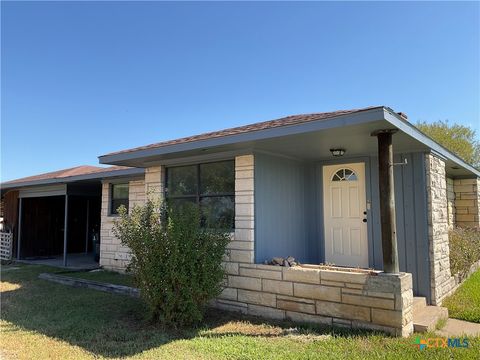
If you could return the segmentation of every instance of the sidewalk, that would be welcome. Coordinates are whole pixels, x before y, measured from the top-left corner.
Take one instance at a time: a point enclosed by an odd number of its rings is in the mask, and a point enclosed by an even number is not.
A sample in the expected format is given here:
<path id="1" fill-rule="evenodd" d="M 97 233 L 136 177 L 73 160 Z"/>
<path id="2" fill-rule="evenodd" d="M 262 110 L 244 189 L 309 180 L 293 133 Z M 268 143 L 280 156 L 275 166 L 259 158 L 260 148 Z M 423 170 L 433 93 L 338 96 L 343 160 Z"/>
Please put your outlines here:
<path id="1" fill-rule="evenodd" d="M 469 322 L 461 320 L 448 318 L 446 325 L 441 329 L 434 332 L 441 336 L 448 337 L 452 337 L 471 336 L 480 336 L 480 324 L 476 323 Z"/>

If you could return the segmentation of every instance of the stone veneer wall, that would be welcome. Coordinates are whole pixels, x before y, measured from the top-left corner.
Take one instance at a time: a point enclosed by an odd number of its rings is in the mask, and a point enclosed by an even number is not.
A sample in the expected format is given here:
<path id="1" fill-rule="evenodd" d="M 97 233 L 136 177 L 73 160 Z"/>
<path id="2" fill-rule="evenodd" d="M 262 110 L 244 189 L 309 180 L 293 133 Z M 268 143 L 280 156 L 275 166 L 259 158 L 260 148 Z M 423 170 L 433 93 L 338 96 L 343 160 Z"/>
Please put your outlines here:
<path id="1" fill-rule="evenodd" d="M 480 201 L 480 179 L 455 179 L 453 188 L 455 193 L 456 225 L 462 227 L 479 227 L 480 225 L 479 209 Z"/>
<path id="2" fill-rule="evenodd" d="M 213 303 L 217 308 L 276 319 L 286 319 L 298 322 L 322 324 L 353 328 L 361 328 L 379 330 L 398 336 L 409 336 L 413 331 L 412 315 L 413 307 L 412 276 L 408 273 L 394 274 L 377 273 L 373 275 L 365 273 L 328 270 L 322 270 L 313 266 L 287 268 L 279 266 L 239 263 L 227 269 L 228 273 L 227 286 L 219 297 Z"/>
<path id="3" fill-rule="evenodd" d="M 225 261 L 237 263 L 254 263 L 254 155 L 245 155 L 235 157 L 235 232 L 233 238 L 228 247 L 229 250 Z"/>
<path id="4" fill-rule="evenodd" d="M 130 259 L 130 251 L 128 247 L 122 246 L 119 240 L 113 235 L 113 226 L 115 218 L 117 217 L 109 215 L 110 199 L 110 183 L 106 182 L 102 184 L 101 228 L 100 235 L 100 266 L 110 270 L 119 271 L 124 271 Z M 145 202 L 145 180 L 136 180 L 134 181 L 129 181 L 129 208 L 133 208 L 134 205 L 139 205 Z"/>
<path id="5" fill-rule="evenodd" d="M 442 300 L 450 293 L 454 286 L 455 281 L 450 272 L 449 247 L 448 228 L 449 230 L 448 217 L 447 184 L 446 180 L 445 163 L 442 159 L 432 154 L 425 154 L 426 177 L 428 220 L 428 232 L 430 273 L 431 301 L 432 305 L 441 305 Z"/>
<path id="6" fill-rule="evenodd" d="M 164 197 L 164 180 L 165 166 L 154 166 L 156 167 L 145 168 L 145 193 L 149 199 L 156 201 L 163 201 Z"/>
<path id="7" fill-rule="evenodd" d="M 450 229 L 454 227 L 456 224 L 456 218 L 455 220 L 456 215 L 455 200 L 454 183 L 454 179 L 450 178 L 446 178 L 447 194 L 447 201 L 448 221 L 448 225 Z"/>

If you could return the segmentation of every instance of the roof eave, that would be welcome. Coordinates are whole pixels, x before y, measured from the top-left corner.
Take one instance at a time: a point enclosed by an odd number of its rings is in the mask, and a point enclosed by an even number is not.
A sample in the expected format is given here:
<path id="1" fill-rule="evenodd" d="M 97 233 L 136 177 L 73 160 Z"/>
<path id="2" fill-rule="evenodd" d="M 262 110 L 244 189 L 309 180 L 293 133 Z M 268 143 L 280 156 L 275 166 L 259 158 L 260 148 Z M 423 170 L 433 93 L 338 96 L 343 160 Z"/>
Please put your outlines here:
<path id="1" fill-rule="evenodd" d="M 380 120 L 384 120 L 384 107 L 380 107 L 349 114 L 339 115 L 331 118 L 297 124 L 247 132 L 239 134 L 225 136 L 203 140 L 192 141 L 183 143 L 130 151 L 121 153 L 103 155 L 98 157 L 100 164 L 125 165 L 132 166 L 131 161 L 137 160 L 170 154 L 210 148 L 218 146 L 232 145 L 247 142 L 310 132 L 351 125 L 371 122 Z"/>
<path id="2" fill-rule="evenodd" d="M 144 168 L 131 168 L 121 170 L 98 172 L 94 173 L 60 178 L 46 179 L 35 180 L 22 182 L 8 183 L 9 182 L 0 184 L 1 190 L 10 190 L 30 186 L 61 184 L 71 183 L 71 182 L 101 179 L 116 177 L 124 177 L 131 176 L 140 175 L 144 174 Z"/>
<path id="3" fill-rule="evenodd" d="M 480 171 L 475 168 L 426 135 L 409 122 L 404 119 L 394 111 L 387 107 L 383 109 L 385 113 L 384 118 L 393 125 L 403 132 L 414 138 L 428 147 L 432 152 L 437 154 L 444 158 L 449 160 L 460 166 L 470 172 L 476 177 L 480 177 Z"/>

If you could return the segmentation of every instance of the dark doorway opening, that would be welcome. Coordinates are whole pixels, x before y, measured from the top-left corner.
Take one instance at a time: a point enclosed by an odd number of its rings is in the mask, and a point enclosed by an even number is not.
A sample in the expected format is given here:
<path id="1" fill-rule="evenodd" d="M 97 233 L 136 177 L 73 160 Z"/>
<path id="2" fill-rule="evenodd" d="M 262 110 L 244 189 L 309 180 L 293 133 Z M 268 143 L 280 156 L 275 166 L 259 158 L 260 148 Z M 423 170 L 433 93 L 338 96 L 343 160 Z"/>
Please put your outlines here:
<path id="1" fill-rule="evenodd" d="M 26 198 L 22 199 L 22 220 L 20 257 L 26 259 L 40 257 L 49 257 L 63 252 L 64 196 L 51 196 L 49 197 L 40 197 Z"/>
<path id="2" fill-rule="evenodd" d="M 65 195 L 59 196 L 31 197 L 21 198 L 21 215 L 20 260 L 36 260 L 63 257 L 64 251 L 65 215 Z M 101 195 L 68 195 L 67 228 L 67 254 L 83 254 L 94 261 L 96 247 L 93 240 L 99 241 L 101 204 Z"/>

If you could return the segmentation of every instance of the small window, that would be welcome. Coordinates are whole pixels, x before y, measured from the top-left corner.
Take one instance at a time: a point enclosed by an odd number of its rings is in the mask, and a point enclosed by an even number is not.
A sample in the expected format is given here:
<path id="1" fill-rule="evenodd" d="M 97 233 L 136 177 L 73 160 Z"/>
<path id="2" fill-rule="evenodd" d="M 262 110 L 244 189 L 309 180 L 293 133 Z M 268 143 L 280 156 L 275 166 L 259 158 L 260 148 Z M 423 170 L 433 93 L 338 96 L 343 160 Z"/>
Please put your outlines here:
<path id="1" fill-rule="evenodd" d="M 110 214 L 118 214 L 118 208 L 122 205 L 124 205 L 128 212 L 129 198 L 129 183 L 124 183 L 120 184 L 111 184 L 111 203 Z"/>
<path id="2" fill-rule="evenodd" d="M 354 181 L 358 180 L 356 175 L 353 171 L 349 169 L 344 168 L 339 170 L 333 175 L 332 180 L 333 181 Z"/>

